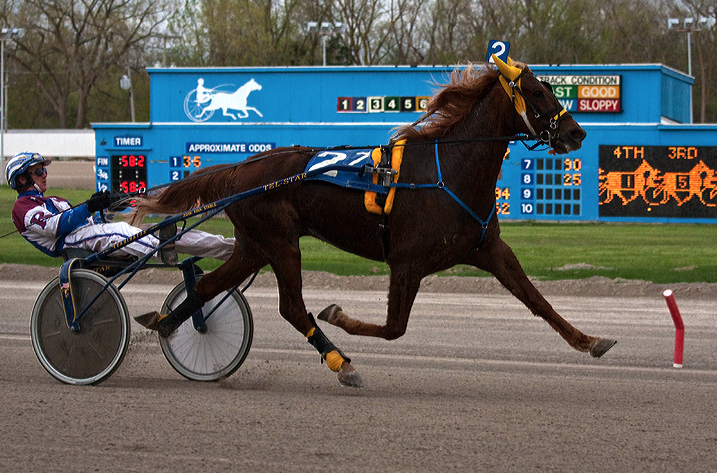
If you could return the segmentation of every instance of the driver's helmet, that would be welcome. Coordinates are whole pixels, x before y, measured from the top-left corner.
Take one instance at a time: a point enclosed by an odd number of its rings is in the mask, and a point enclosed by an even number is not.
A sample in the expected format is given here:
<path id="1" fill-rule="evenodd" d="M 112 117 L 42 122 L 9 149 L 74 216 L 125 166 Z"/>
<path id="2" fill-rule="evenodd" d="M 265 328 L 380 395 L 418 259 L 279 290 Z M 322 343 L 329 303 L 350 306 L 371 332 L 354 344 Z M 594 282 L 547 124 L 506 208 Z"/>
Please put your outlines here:
<path id="1" fill-rule="evenodd" d="M 5 169 L 6 177 L 6 181 L 13 190 L 17 188 L 16 178 L 26 171 L 27 168 L 36 164 L 42 164 L 46 166 L 50 164 L 51 160 L 42 156 L 38 153 L 28 152 L 22 152 L 13 156 L 8 162 Z"/>

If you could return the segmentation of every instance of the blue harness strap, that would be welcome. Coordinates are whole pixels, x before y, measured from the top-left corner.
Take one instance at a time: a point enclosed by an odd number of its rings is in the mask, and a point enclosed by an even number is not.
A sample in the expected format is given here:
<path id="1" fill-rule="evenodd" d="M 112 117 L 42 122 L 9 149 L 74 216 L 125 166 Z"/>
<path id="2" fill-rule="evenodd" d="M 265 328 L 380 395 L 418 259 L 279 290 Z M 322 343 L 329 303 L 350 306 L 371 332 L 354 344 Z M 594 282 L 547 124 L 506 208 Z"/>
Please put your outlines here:
<path id="1" fill-rule="evenodd" d="M 444 191 L 476 220 L 481 225 L 482 231 L 478 242 L 471 252 L 474 251 L 483 243 L 488 226 L 495 213 L 495 203 L 491 208 L 490 213 L 486 220 L 481 219 L 478 215 L 444 184 L 440 164 L 438 149 L 438 141 L 436 139 L 434 149 L 438 180 L 436 183 L 426 184 L 400 183 L 391 183 L 389 187 L 412 189 L 438 188 Z"/>

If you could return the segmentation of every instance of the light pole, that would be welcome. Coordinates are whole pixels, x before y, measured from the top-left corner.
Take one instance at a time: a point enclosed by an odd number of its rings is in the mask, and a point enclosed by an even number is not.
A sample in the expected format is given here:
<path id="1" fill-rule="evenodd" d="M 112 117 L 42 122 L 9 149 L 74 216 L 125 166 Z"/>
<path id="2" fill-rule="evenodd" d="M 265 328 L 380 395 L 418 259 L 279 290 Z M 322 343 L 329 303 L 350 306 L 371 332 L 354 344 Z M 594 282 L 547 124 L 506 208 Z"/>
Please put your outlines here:
<path id="1" fill-rule="evenodd" d="M 120 86 L 122 90 L 129 90 L 131 120 L 134 124 L 135 120 L 135 112 L 133 92 L 133 88 L 131 78 L 131 73 L 129 65 L 127 69 L 127 74 L 122 76 L 120 80 Z"/>
<path id="2" fill-rule="evenodd" d="M 334 34 L 342 34 L 346 29 L 346 24 L 339 22 L 332 23 L 328 22 L 322 22 L 320 23 L 312 21 L 307 23 L 307 33 L 316 33 L 321 37 L 322 47 L 323 66 L 327 66 L 326 59 L 326 45 L 329 37 Z"/>
<path id="3" fill-rule="evenodd" d="M 709 29 L 715 22 L 715 18 L 700 17 L 695 27 L 694 18 L 690 17 L 684 19 L 668 18 L 668 30 L 686 34 L 687 40 L 687 47 L 688 75 L 692 78 L 691 43 L 691 33 L 700 31 L 704 29 Z M 690 123 L 692 123 L 693 119 L 692 99 L 690 99 Z M 704 82 L 702 98 L 703 109 L 704 111 L 704 102 L 705 98 L 704 93 Z"/>
<path id="4" fill-rule="evenodd" d="M 689 17 L 684 19 L 670 18 L 668 20 L 668 30 L 687 34 L 688 73 L 688 75 L 692 77 L 691 51 L 691 33 L 700 31 L 704 29 L 709 29 L 715 22 L 715 18 L 700 17 L 696 25 L 695 24 L 694 18 Z"/>
<path id="5" fill-rule="evenodd" d="M 4 68 L 4 49 L 5 41 L 17 38 L 21 38 L 24 34 L 24 28 L 2 28 L 0 31 L 0 167 L 2 175 L 0 178 L 0 184 L 4 183 L 5 175 L 4 135 L 6 118 L 5 109 L 5 95 L 6 95 L 4 79 L 5 79 Z"/>

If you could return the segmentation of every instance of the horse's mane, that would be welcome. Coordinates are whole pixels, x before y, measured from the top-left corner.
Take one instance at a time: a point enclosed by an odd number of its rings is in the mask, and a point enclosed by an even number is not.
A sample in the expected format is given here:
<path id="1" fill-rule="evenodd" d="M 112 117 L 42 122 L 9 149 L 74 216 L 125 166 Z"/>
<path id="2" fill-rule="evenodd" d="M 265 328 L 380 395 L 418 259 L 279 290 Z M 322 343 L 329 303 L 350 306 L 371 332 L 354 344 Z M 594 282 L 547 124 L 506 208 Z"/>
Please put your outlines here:
<path id="1" fill-rule="evenodd" d="M 395 140 L 403 139 L 416 140 L 432 140 L 444 136 L 450 128 L 464 119 L 470 112 L 474 106 L 490 89 L 497 79 L 497 71 L 492 67 L 470 65 L 464 69 L 455 68 L 450 75 L 450 82 L 446 84 L 436 84 L 440 90 L 429 101 L 426 111 L 419 121 L 420 127 L 416 123 L 400 127 L 394 136 Z M 517 64 L 520 68 L 523 64 Z"/>

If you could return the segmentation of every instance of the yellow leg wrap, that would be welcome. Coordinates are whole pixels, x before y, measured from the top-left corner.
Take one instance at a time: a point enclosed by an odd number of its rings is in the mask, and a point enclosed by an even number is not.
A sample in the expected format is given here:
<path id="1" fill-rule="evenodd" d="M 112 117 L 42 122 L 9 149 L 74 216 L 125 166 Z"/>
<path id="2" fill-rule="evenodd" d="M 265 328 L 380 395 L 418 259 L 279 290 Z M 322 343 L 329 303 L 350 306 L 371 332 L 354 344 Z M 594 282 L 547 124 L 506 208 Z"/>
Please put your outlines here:
<path id="1" fill-rule="evenodd" d="M 332 352 L 327 353 L 325 358 L 327 365 L 332 371 L 337 372 L 339 371 L 345 359 L 341 356 L 337 350 L 330 351 Z"/>
<path id="2" fill-rule="evenodd" d="M 335 372 L 339 372 L 344 361 L 349 362 L 350 364 L 350 359 L 342 354 L 338 348 L 333 345 L 318 327 L 314 326 L 306 333 L 307 340 L 321 355 L 323 359 L 331 370 Z"/>

